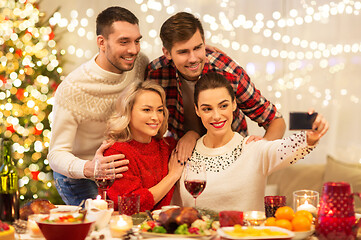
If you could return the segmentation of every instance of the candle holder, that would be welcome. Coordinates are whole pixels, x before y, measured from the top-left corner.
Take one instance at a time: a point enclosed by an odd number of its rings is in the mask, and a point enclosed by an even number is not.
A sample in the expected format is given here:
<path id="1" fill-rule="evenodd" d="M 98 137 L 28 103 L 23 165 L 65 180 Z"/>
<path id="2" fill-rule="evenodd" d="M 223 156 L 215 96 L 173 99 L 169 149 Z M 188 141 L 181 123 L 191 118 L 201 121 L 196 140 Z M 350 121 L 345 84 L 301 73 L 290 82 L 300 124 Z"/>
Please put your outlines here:
<path id="1" fill-rule="evenodd" d="M 264 198 L 265 210 L 267 219 L 269 217 L 275 217 L 275 213 L 278 208 L 281 207 L 286 206 L 286 196 L 265 196 Z"/>
<path id="2" fill-rule="evenodd" d="M 294 211 L 298 211 L 303 210 L 309 211 L 315 218 L 317 214 L 317 209 L 319 202 L 319 194 L 317 191 L 309 190 L 299 190 L 294 192 L 293 193 L 293 205 Z"/>
<path id="3" fill-rule="evenodd" d="M 124 214 L 130 216 L 134 214 L 139 213 L 140 209 L 140 195 L 138 194 L 130 194 L 128 195 L 118 196 L 118 206 L 119 214 Z"/>
<path id="4" fill-rule="evenodd" d="M 113 215 L 111 218 L 110 223 L 110 227 L 109 225 L 111 236 L 114 238 L 120 238 L 124 236 L 133 226 L 132 218 L 130 216 L 124 215 Z"/>
<path id="5" fill-rule="evenodd" d="M 247 225 L 252 226 L 259 226 L 263 223 L 265 222 L 266 218 L 265 212 L 259 211 L 249 211 L 244 213 L 244 220 Z"/>

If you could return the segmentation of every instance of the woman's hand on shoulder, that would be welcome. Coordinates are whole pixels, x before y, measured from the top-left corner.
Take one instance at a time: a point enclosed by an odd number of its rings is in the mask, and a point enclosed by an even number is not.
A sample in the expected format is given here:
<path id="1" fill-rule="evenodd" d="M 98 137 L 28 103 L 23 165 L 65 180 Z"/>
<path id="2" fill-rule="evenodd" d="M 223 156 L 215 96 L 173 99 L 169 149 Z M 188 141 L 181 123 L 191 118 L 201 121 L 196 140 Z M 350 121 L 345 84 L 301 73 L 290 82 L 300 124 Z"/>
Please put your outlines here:
<path id="1" fill-rule="evenodd" d="M 191 156 L 196 143 L 200 136 L 199 135 L 197 132 L 190 130 L 181 138 L 179 140 L 176 147 L 176 150 L 178 158 L 181 162 L 181 163 L 185 163 Z"/>
<path id="2" fill-rule="evenodd" d="M 185 164 L 179 160 L 177 155 L 176 150 L 173 150 L 170 156 L 168 166 L 168 174 L 169 176 L 173 176 L 177 178 L 178 179 L 181 177 L 183 170 Z"/>
<path id="3" fill-rule="evenodd" d="M 306 131 L 307 139 L 307 144 L 310 146 L 312 146 L 316 144 L 323 135 L 325 135 L 328 130 L 329 126 L 329 124 L 327 120 L 320 114 L 318 114 L 312 126 L 312 130 L 308 130 Z M 311 113 L 313 112 L 312 110 Z"/>

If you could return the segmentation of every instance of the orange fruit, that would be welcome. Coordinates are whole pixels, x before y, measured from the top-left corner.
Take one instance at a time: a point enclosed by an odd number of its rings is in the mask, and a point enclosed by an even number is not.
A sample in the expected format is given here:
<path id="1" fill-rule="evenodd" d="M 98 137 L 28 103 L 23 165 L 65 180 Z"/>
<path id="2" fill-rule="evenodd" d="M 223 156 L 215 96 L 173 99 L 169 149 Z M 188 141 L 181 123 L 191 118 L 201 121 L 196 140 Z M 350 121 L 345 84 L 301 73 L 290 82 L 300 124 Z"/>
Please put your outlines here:
<path id="1" fill-rule="evenodd" d="M 275 226 L 287 229 L 291 231 L 292 231 L 292 224 L 289 220 L 285 219 L 279 219 L 277 220 L 276 220 L 275 224 L 276 224 Z"/>
<path id="2" fill-rule="evenodd" d="M 304 216 L 308 218 L 311 223 L 312 223 L 313 219 L 313 215 L 308 211 L 306 210 L 300 210 L 295 213 L 295 217 L 298 216 Z"/>
<path id="3" fill-rule="evenodd" d="M 296 215 L 292 221 L 292 225 L 293 231 L 309 231 L 311 229 L 311 225 L 312 223 L 306 216 L 298 215 L 297 217 Z"/>
<path id="4" fill-rule="evenodd" d="M 267 218 L 265 222 L 265 226 L 276 226 L 276 218 L 272 217 L 268 217 L 270 218 Z"/>
<path id="5" fill-rule="evenodd" d="M 290 221 L 294 218 L 294 211 L 291 207 L 285 206 L 278 208 L 275 213 L 276 220 L 277 219 L 286 219 Z"/>

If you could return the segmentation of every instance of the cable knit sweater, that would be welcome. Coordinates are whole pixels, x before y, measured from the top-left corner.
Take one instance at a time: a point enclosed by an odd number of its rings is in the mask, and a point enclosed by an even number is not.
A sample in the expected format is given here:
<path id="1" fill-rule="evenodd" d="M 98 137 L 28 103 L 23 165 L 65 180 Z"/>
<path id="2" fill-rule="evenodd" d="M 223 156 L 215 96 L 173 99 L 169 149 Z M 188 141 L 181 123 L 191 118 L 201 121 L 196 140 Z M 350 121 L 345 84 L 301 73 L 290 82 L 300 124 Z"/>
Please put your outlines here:
<path id="1" fill-rule="evenodd" d="M 56 172 L 72 178 L 84 178 L 83 169 L 86 161 L 93 159 L 96 151 L 99 147 L 104 139 L 104 134 L 107 120 L 110 116 L 119 93 L 125 89 L 130 84 L 136 82 L 143 81 L 145 69 L 149 61 L 145 55 L 140 53 L 137 58 L 133 70 L 118 74 L 107 71 L 98 66 L 95 61 L 96 56 L 70 73 L 59 86 L 56 92 L 53 113 L 52 134 L 48 157 L 51 168 Z"/>
<path id="2" fill-rule="evenodd" d="M 134 140 L 127 142 L 116 142 L 113 146 L 106 150 L 104 155 L 107 156 L 121 153 L 126 155 L 129 162 L 129 170 L 123 173 L 123 178 L 117 179 L 107 192 L 108 197 L 118 206 L 118 196 L 126 195 L 130 193 L 140 194 L 140 211 L 158 209 L 170 203 L 174 189 L 174 186 L 156 205 L 154 202 L 154 198 L 152 194 L 148 189 L 158 184 L 168 173 L 168 163 L 171 152 L 175 147 L 176 143 L 173 138 L 168 137 L 164 139 L 165 140 L 152 138 L 151 143 L 140 143 Z"/>
<path id="3" fill-rule="evenodd" d="M 223 146 L 218 148 L 208 148 L 203 143 L 204 136 L 198 140 L 190 161 L 204 161 L 206 166 L 207 176 L 207 180 L 205 190 L 197 197 L 197 207 L 218 211 L 227 210 L 233 210 L 244 211 L 255 210 L 264 211 L 264 205 L 263 200 L 267 176 L 272 172 L 286 167 L 302 158 L 314 148 L 307 145 L 305 132 L 301 132 L 281 140 L 269 141 L 263 140 L 246 144 L 246 139 L 236 132 L 230 142 Z M 184 178 L 182 175 L 173 197 L 173 203 L 182 206 L 194 206 L 194 199 L 186 189 L 184 185 Z"/>

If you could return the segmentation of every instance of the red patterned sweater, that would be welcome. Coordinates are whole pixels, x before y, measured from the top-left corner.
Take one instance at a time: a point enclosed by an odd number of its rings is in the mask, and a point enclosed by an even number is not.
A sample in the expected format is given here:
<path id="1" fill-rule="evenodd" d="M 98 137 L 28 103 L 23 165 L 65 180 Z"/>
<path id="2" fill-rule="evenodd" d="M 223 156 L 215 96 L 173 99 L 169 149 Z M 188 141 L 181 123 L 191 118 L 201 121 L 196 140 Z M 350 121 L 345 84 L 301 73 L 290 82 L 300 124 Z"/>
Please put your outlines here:
<path id="1" fill-rule="evenodd" d="M 153 196 L 148 189 L 159 183 L 168 173 L 168 162 L 171 152 L 175 147 L 176 143 L 174 139 L 167 137 L 168 138 L 160 139 L 152 138 L 151 142 L 146 144 L 133 140 L 129 142 L 115 142 L 110 148 L 105 151 L 104 156 L 107 156 L 122 153 L 129 161 L 129 170 L 123 173 L 123 178 L 117 179 L 107 192 L 109 198 L 114 201 L 114 207 L 118 208 L 118 196 L 129 194 L 131 192 L 140 195 L 140 211 L 159 209 L 163 206 L 169 205 L 174 191 L 174 186 L 156 205 Z"/>

